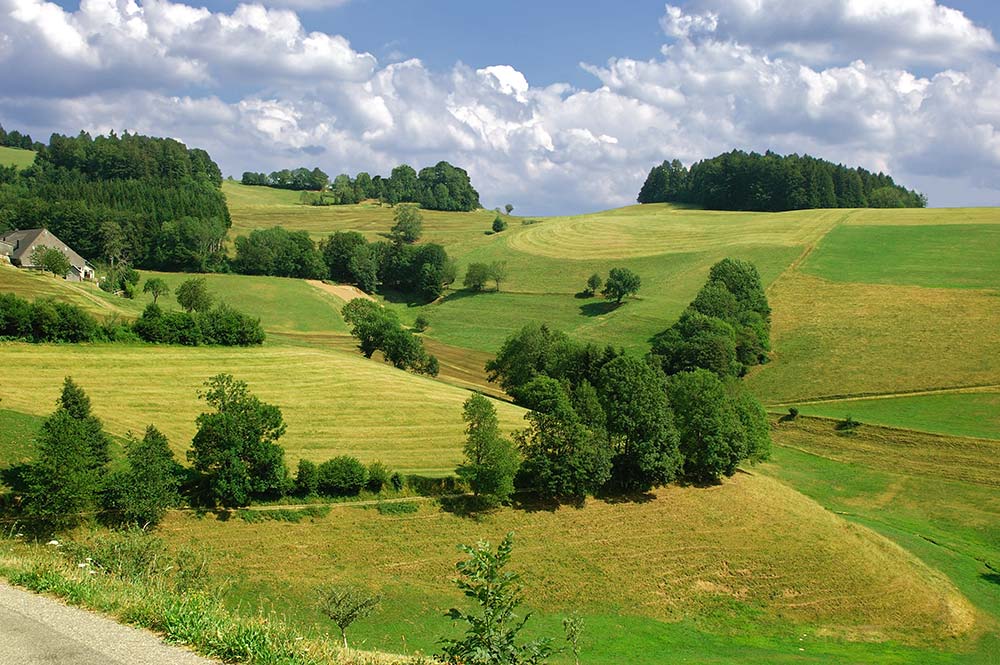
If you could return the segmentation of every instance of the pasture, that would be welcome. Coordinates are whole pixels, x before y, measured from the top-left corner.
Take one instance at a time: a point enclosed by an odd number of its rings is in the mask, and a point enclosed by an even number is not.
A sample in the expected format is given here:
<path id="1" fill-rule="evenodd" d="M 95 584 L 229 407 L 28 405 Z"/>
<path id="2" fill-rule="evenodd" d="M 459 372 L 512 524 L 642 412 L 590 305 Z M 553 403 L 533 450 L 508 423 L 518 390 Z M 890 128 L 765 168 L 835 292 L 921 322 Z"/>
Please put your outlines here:
<path id="1" fill-rule="evenodd" d="M 0 165 L 5 166 L 14 166 L 20 169 L 24 169 L 30 166 L 34 163 L 35 151 L 0 146 Z"/>
<path id="2" fill-rule="evenodd" d="M 71 375 L 91 396 L 95 413 L 104 420 L 107 431 L 117 436 L 143 431 L 149 423 L 164 431 L 181 460 L 195 431 L 195 417 L 207 407 L 196 395 L 208 377 L 224 372 L 246 381 L 255 395 L 281 408 L 289 430 L 280 441 L 287 453 L 286 459 L 292 467 L 301 456 L 319 462 L 341 454 L 355 455 L 366 462 L 378 459 L 401 472 L 434 475 L 451 474 L 461 457 L 464 429 L 461 413 L 468 391 L 368 360 L 354 352 L 330 351 L 309 346 L 266 346 L 262 348 L 162 347 L 143 345 L 41 345 L 2 343 L 0 353 L 8 364 L 19 367 L 20 381 L 0 388 L 3 408 L 42 417 L 53 410 L 64 376 Z M 503 430 L 523 428 L 523 410 L 505 402 L 496 402 Z"/>

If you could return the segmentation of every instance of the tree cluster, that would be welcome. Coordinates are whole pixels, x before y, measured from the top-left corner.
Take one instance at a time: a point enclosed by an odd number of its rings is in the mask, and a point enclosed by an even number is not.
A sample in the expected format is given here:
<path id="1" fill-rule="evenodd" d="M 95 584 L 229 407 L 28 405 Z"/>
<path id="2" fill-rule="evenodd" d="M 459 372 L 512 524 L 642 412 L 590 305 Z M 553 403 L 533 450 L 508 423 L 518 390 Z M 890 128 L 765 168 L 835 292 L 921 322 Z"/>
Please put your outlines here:
<path id="1" fill-rule="evenodd" d="M 238 236 L 235 241 L 236 256 L 230 265 L 235 272 L 250 275 L 265 275 L 311 279 L 324 279 L 328 277 L 329 270 L 320 252 L 306 231 L 288 231 L 279 226 L 266 229 L 253 231 L 247 236 Z"/>
<path id="2" fill-rule="evenodd" d="M 76 138 L 53 134 L 47 146 L 40 146 L 34 164 L 26 170 L 0 169 L 0 230 L 46 227 L 86 258 L 111 262 L 125 261 L 141 267 L 189 271 L 209 271 L 222 265 L 224 239 L 231 222 L 221 188 L 221 170 L 204 150 L 189 149 L 175 140 L 129 134 L 92 137 L 82 131 Z"/>
<path id="3" fill-rule="evenodd" d="M 312 205 L 330 205 L 353 204 L 368 199 L 376 199 L 392 205 L 405 202 L 418 204 L 427 210 L 468 211 L 480 208 L 479 194 L 472 186 L 467 171 L 443 161 L 432 167 L 423 168 L 418 172 L 406 164 L 395 167 L 387 178 L 362 172 L 353 178 L 346 174 L 339 175 L 332 181 L 318 168 L 311 170 L 305 168 L 277 171 L 270 174 L 247 172 L 242 175 L 243 185 L 259 185 L 318 193 L 307 197 L 302 200 Z"/>
<path id="4" fill-rule="evenodd" d="M 365 489 L 376 494 L 388 488 L 398 491 L 402 490 L 404 485 L 403 477 L 397 472 L 393 473 L 382 462 L 374 461 L 366 466 L 354 456 L 342 455 L 318 464 L 300 458 L 294 484 L 294 494 L 303 497 L 318 496 L 333 497 L 355 496 Z"/>
<path id="5" fill-rule="evenodd" d="M 266 337 L 259 320 L 249 316 L 224 303 L 220 303 L 204 311 L 164 311 L 158 304 L 150 303 L 133 325 L 134 332 L 142 340 L 150 343 L 192 346 L 207 345 L 234 346 L 253 346 L 262 344 Z"/>
<path id="6" fill-rule="evenodd" d="M 851 168 L 806 155 L 793 154 L 784 156 L 769 151 L 764 154 L 735 150 L 695 163 L 688 170 L 679 160 L 665 161 L 651 170 L 638 195 L 638 203 L 654 203 L 663 202 L 692 204 L 715 210 L 742 210 L 772 212 L 816 208 L 887 208 L 926 207 L 926 196 L 896 184 L 890 176 L 883 173 L 874 174 L 862 168 Z"/>
<path id="7" fill-rule="evenodd" d="M 667 374 L 700 369 L 710 370 L 721 377 L 744 375 L 750 367 L 766 362 L 770 344 L 770 309 L 758 271 L 752 263 L 726 258 L 711 267 L 708 280 L 678 320 L 671 327 L 655 336 L 652 343 L 651 354 Z"/>
<path id="8" fill-rule="evenodd" d="M 4 293 L 0 295 L 0 339 L 34 342 L 55 342 L 72 343 L 134 339 L 127 327 L 114 322 L 100 323 L 88 312 L 75 305 L 48 299 L 26 300 L 14 294 Z"/>
<path id="9" fill-rule="evenodd" d="M 529 324 L 508 339 L 486 367 L 490 380 L 498 382 L 517 403 L 531 410 L 526 417 L 530 426 L 514 435 L 521 456 L 516 485 L 545 497 L 580 497 L 601 492 L 642 492 L 680 478 L 709 483 L 733 473 L 740 462 L 761 460 L 769 455 L 770 440 L 765 411 L 737 379 L 743 373 L 739 358 L 759 363 L 766 354 L 769 310 L 754 266 L 727 259 L 712 267 L 709 283 L 678 323 L 659 337 L 647 357 L 640 359 L 613 348 L 581 343 L 543 325 Z"/>
<path id="10" fill-rule="evenodd" d="M 440 364 L 435 356 L 428 354 L 421 339 L 402 326 L 395 312 L 385 308 L 376 302 L 362 298 L 356 298 L 345 304 L 342 310 L 344 320 L 351 328 L 351 334 L 358 339 L 360 351 L 369 359 L 377 351 L 381 353 L 386 361 L 401 369 L 406 369 L 436 377 Z"/>

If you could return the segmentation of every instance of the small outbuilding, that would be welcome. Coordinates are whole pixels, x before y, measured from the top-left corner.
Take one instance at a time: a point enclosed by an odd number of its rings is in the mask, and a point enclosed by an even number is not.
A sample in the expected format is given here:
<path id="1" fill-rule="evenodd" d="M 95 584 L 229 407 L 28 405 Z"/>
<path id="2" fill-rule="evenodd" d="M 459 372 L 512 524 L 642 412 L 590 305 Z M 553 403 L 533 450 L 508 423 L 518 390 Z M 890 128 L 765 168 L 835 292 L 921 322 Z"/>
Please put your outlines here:
<path id="1" fill-rule="evenodd" d="M 25 269 L 40 269 L 30 261 L 32 254 L 36 248 L 45 247 L 56 249 L 62 252 L 68 259 L 71 267 L 69 272 L 64 276 L 66 280 L 75 281 L 93 280 L 95 276 L 94 267 L 71 248 L 46 229 L 42 228 L 11 231 L 0 238 L 0 256 L 6 257 L 9 262 L 18 267 Z"/>

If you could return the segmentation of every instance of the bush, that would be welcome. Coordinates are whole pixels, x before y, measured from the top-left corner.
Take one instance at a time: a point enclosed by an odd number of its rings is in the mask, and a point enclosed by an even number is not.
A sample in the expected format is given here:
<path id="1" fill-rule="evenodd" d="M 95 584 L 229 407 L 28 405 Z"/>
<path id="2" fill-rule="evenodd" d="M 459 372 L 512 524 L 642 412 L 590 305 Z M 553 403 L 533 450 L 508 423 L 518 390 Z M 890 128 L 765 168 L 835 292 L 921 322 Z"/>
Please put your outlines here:
<path id="1" fill-rule="evenodd" d="M 320 494 L 327 496 L 350 496 L 357 495 L 365 487 L 367 480 L 367 469 L 358 459 L 350 456 L 340 456 L 322 463 L 318 468 L 318 490 Z"/>
<path id="2" fill-rule="evenodd" d="M 77 306 L 48 299 L 41 299 L 31 302 L 13 294 L 0 294 L 0 337 L 4 338 L 35 342 L 68 342 L 72 343 L 93 341 L 101 337 L 101 328 L 94 317 Z"/>
<path id="3" fill-rule="evenodd" d="M 381 492 L 385 486 L 389 484 L 390 472 L 388 467 L 379 461 L 374 461 L 367 467 L 367 479 L 366 486 L 369 491 L 375 493 Z"/>
<path id="4" fill-rule="evenodd" d="M 318 482 L 319 478 L 317 465 L 309 460 L 300 459 L 298 466 L 295 484 L 295 490 L 298 495 L 303 496 L 315 495 L 318 490 Z"/>
<path id="5" fill-rule="evenodd" d="M 429 326 L 429 321 L 422 315 L 418 315 L 414 322 L 413 329 L 417 332 L 424 332 Z"/>
<path id="6" fill-rule="evenodd" d="M 850 414 L 845 416 L 844 420 L 840 421 L 835 425 L 835 430 L 843 432 L 851 432 L 861 426 L 861 422 L 854 420 Z"/>
<path id="7" fill-rule="evenodd" d="M 263 343 L 265 335 L 259 319 L 254 319 L 223 303 L 208 312 L 197 314 L 196 319 L 202 332 L 202 342 L 206 344 L 229 346 L 244 346 L 259 345 Z"/>
<path id="8" fill-rule="evenodd" d="M 497 215 L 492 224 L 492 229 L 494 233 L 500 233 L 507 229 L 508 223 L 499 215 Z"/>
<path id="9" fill-rule="evenodd" d="M 391 486 L 394 491 L 399 492 L 403 490 L 406 484 L 403 476 L 398 472 L 394 472 L 390 477 L 389 482 Z"/>
<path id="10" fill-rule="evenodd" d="M 799 409 L 796 407 L 790 407 L 788 410 L 788 416 L 789 420 L 796 420 L 799 415 Z"/>

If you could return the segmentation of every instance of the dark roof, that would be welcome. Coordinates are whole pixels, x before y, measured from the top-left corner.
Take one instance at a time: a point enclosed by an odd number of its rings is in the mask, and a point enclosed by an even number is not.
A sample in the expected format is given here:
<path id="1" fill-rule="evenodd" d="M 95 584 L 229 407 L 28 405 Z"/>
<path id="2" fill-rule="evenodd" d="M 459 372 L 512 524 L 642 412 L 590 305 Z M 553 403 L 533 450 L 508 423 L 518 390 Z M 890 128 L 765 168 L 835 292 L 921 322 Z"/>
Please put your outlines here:
<path id="1" fill-rule="evenodd" d="M 78 254 L 71 248 L 46 229 L 42 228 L 13 231 L 3 236 L 0 240 L 12 246 L 13 250 L 10 255 L 13 262 L 23 267 L 34 267 L 30 260 L 32 250 L 39 245 L 58 249 L 64 253 L 74 267 L 81 268 L 87 265 L 87 261 Z"/>

